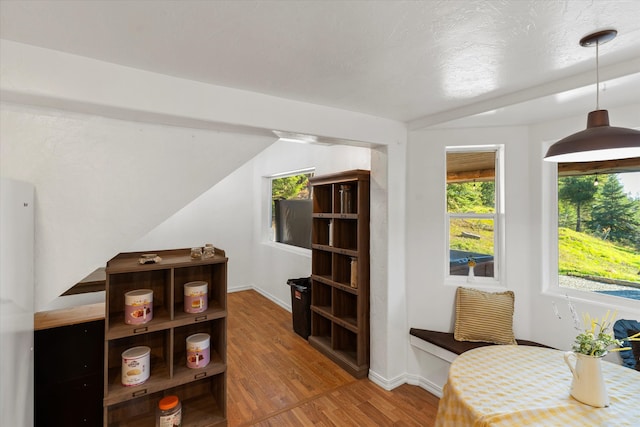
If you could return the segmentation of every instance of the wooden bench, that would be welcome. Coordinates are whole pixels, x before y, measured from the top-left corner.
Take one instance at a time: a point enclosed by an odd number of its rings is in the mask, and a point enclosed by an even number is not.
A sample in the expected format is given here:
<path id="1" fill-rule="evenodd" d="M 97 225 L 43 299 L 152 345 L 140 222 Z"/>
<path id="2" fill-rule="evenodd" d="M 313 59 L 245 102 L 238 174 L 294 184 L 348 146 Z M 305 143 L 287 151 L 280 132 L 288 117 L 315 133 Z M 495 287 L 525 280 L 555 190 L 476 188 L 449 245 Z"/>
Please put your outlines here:
<path id="1" fill-rule="evenodd" d="M 459 341 L 455 340 L 453 333 L 441 332 L 414 328 L 410 328 L 411 344 L 423 350 L 451 363 L 459 355 L 466 351 L 485 346 L 495 345 L 495 344 L 484 342 L 475 342 Z M 551 347 L 532 341 L 517 339 L 518 345 L 524 345 L 551 348 Z"/>

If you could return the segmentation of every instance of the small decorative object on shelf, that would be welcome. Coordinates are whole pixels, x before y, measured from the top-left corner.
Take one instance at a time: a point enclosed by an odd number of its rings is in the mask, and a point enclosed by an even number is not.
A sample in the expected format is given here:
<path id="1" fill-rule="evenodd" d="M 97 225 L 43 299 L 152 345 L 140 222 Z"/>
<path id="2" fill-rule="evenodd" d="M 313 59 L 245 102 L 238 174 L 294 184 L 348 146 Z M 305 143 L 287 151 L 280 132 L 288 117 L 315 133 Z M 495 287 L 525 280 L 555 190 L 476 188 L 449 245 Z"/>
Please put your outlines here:
<path id="1" fill-rule="evenodd" d="M 202 257 L 206 259 L 215 257 L 215 249 L 213 245 L 209 243 L 207 243 L 206 245 L 205 243 L 204 250 L 202 256 Z"/>
<path id="2" fill-rule="evenodd" d="M 353 257 L 351 259 L 350 286 L 353 288 L 357 288 L 358 286 L 357 276 L 358 262 L 357 258 Z"/>
<path id="3" fill-rule="evenodd" d="M 351 190 L 350 185 L 340 185 L 340 191 L 339 189 L 340 197 L 340 213 L 351 213 Z"/>
<path id="4" fill-rule="evenodd" d="M 161 258 L 155 254 L 142 254 L 139 259 L 139 263 L 142 264 L 152 264 L 157 263 L 161 261 Z"/>
<path id="5" fill-rule="evenodd" d="M 471 282 L 475 280 L 474 269 L 476 265 L 476 261 L 471 257 L 470 257 L 467 263 L 469 268 L 467 280 L 469 282 Z"/>
<path id="6" fill-rule="evenodd" d="M 203 253 L 201 247 L 193 247 L 195 248 L 191 248 L 191 255 L 190 255 L 192 259 L 198 259 L 202 258 Z"/>
<path id="7" fill-rule="evenodd" d="M 329 233 L 328 240 L 328 244 L 329 246 L 333 246 L 333 220 L 329 220 L 328 229 L 328 235 Z"/>

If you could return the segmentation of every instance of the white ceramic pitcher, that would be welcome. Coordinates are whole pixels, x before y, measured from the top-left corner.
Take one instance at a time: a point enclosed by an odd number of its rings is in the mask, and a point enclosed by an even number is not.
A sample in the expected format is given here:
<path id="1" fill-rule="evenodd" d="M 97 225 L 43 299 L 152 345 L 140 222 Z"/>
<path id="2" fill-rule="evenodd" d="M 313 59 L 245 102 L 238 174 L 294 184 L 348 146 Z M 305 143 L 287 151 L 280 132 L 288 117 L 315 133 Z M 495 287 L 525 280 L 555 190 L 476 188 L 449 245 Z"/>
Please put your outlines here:
<path id="1" fill-rule="evenodd" d="M 570 394 L 577 400 L 594 407 L 606 407 L 610 404 L 601 369 L 601 361 L 602 357 L 591 356 L 569 351 L 564 354 L 564 359 L 573 376 Z M 571 358 L 575 359 L 575 368 L 571 362 Z"/>

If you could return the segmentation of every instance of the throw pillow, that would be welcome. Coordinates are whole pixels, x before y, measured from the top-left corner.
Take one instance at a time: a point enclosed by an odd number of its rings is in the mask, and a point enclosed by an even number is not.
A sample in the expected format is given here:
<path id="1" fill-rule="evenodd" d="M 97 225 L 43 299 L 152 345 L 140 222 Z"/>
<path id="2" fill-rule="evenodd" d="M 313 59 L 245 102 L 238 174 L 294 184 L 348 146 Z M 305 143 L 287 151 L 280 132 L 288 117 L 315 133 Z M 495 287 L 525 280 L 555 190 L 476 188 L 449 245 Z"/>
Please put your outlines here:
<path id="1" fill-rule="evenodd" d="M 513 331 L 514 293 L 510 291 L 492 293 L 469 288 L 459 287 L 456 292 L 456 314 L 454 336 L 457 341 L 487 342 L 495 344 L 517 344 Z"/>

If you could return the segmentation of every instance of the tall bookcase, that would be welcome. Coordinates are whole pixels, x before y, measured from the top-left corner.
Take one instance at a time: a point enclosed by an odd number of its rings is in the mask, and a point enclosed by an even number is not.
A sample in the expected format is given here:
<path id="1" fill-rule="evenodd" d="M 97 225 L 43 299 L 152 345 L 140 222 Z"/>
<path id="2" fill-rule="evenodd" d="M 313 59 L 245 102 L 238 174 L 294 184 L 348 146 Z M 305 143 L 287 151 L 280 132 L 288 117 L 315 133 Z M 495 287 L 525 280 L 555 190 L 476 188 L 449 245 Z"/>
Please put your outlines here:
<path id="1" fill-rule="evenodd" d="M 312 241 L 311 333 L 309 343 L 354 376 L 360 378 L 367 376 L 369 367 L 369 211 L 370 173 L 365 170 L 354 170 L 334 174 L 314 177 L 309 181 L 313 188 Z"/>
<path id="2" fill-rule="evenodd" d="M 106 267 L 106 291 L 103 426 L 155 426 L 155 409 L 160 399 L 167 395 L 177 395 L 182 403 L 182 426 L 226 426 L 227 312 L 227 260 L 224 251 L 216 248 L 214 257 L 191 259 L 190 249 L 154 251 L 161 259 L 158 263 L 140 264 L 141 253 L 122 253 L 110 260 Z M 151 347 L 149 378 L 144 383 L 133 386 L 123 386 L 121 380 L 122 352 L 137 345 Z M 148 323 L 133 325 L 124 323 L 125 293 L 139 289 L 151 289 L 153 293 L 153 318 Z M 186 366 L 186 337 L 198 333 L 210 334 L 210 364 L 198 369 L 191 369 Z M 184 284 L 193 281 L 207 281 L 207 310 L 199 313 L 185 313 L 184 308 Z"/>

